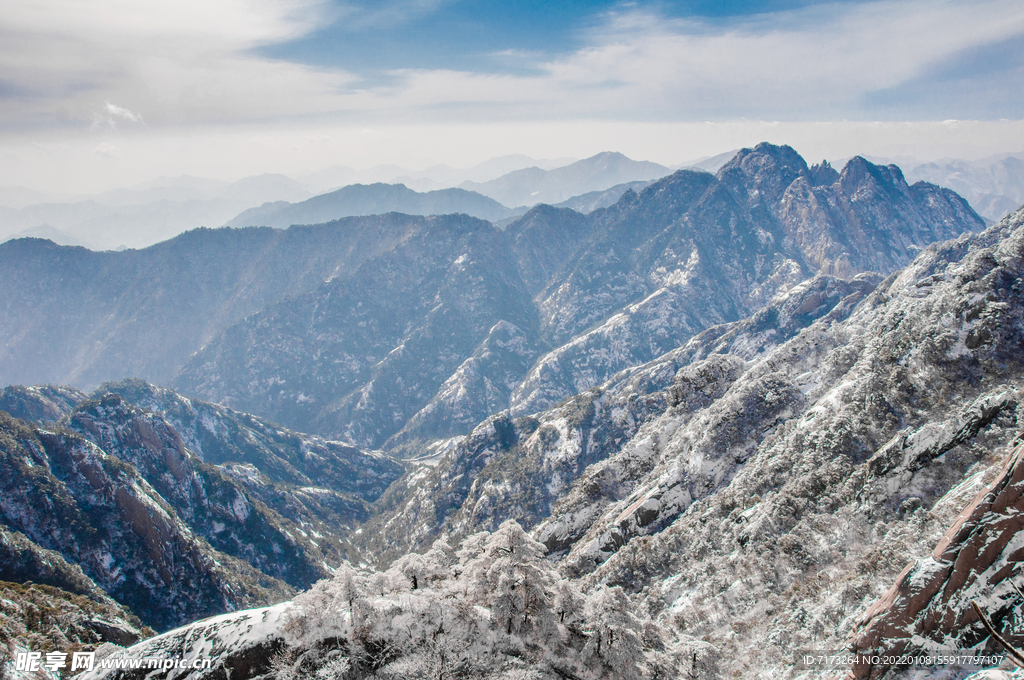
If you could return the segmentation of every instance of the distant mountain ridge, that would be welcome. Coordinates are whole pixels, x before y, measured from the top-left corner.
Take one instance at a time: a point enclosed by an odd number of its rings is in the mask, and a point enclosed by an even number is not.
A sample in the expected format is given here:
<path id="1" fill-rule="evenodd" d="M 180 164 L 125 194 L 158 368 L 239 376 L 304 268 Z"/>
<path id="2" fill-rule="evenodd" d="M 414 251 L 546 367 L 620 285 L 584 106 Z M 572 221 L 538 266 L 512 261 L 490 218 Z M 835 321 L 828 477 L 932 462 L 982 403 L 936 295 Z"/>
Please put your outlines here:
<path id="1" fill-rule="evenodd" d="M 464 182 L 458 186 L 488 196 L 507 206 L 532 206 L 540 203 L 555 204 L 585 193 L 604 190 L 627 182 L 656 179 L 672 173 L 670 169 L 659 164 L 645 161 L 634 161 L 617 152 L 603 152 L 592 157 L 550 170 L 533 167 L 512 172 L 488 182 Z"/>
<path id="2" fill-rule="evenodd" d="M 418 226 L 422 218 L 387 215 L 378 217 L 352 218 L 316 228 L 195 230 L 144 250 L 98 253 L 36 239 L 21 239 L 0 244 L 0 280 L 19 289 L 0 313 L 6 345 L 0 351 L 0 382 L 8 384 L 54 382 L 91 388 L 108 379 L 139 377 L 166 383 L 189 355 L 225 328 L 285 296 L 302 292 L 331 277 L 348 275 L 365 259 L 386 252 Z M 60 271 L 58 278 L 39 278 L 43 270 Z M 56 343 L 37 342 L 43 336 L 52 337 Z"/>
<path id="3" fill-rule="evenodd" d="M 948 187 L 964 196 L 979 213 L 994 223 L 1024 204 L 1024 153 L 1002 155 L 973 161 L 955 160 L 943 160 L 918 165 L 908 170 L 907 175 L 916 180 L 921 180 Z"/>
<path id="4" fill-rule="evenodd" d="M 263 226 L 283 228 L 298 224 L 319 224 L 344 217 L 376 215 L 394 212 L 416 215 L 435 215 L 461 213 L 491 221 L 502 220 L 516 213 L 488 197 L 474 192 L 456 188 L 436 190 L 423 193 L 414 191 L 401 184 L 388 184 L 378 183 L 370 185 L 355 184 L 296 203 L 280 202 L 270 203 L 244 211 L 225 224 L 230 227 Z"/>
<path id="5" fill-rule="evenodd" d="M 129 189 L 114 190 L 83 199 L 77 198 L 24 205 L 22 201 L 17 208 L 0 206 L 0 241 L 44 225 L 57 230 L 53 235 L 66 234 L 65 243 L 76 241 L 93 244 L 104 250 L 126 247 L 144 247 L 201 226 L 217 226 L 244 209 L 271 199 L 301 200 L 314 193 L 300 183 L 280 174 L 266 174 L 247 178 L 231 183 L 185 177 L 168 179 Z"/>

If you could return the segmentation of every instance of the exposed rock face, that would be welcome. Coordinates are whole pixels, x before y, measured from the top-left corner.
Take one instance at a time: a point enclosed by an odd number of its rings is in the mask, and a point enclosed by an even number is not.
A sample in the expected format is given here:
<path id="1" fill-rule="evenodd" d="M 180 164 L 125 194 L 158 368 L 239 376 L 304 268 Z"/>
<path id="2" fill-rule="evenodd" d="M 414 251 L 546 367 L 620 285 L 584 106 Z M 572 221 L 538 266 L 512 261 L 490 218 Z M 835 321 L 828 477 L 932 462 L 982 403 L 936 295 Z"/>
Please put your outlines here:
<path id="1" fill-rule="evenodd" d="M 443 537 L 454 542 L 515 517 L 585 591 L 620 586 L 663 625 L 716 647 L 722 676 L 787 673 L 795 648 L 839 649 L 857 632 L 864 647 L 901 649 L 922 639 L 985 644 L 958 606 L 981 597 L 999 625 L 1010 625 L 1017 502 L 1024 378 L 1024 211 L 979 234 L 979 219 L 955 194 L 926 185 L 908 186 L 897 169 L 854 159 L 839 173 L 825 165 L 809 168 L 790 148 L 764 146 L 741 152 L 717 174 L 679 172 L 588 216 L 541 206 L 504 231 L 464 216 L 412 219 L 394 243 L 313 289 L 282 300 L 222 332 L 191 358 L 178 378 L 191 389 L 362 443 L 429 455 L 407 469 L 376 453 L 294 433 L 257 418 L 134 381 L 106 386 L 113 392 L 78 404 L 53 432 L 6 420 L 0 519 L 41 547 L 56 550 L 122 603 L 150 599 L 147 621 L 183 621 L 186 611 L 167 612 L 154 584 L 213 583 L 185 604 L 190 610 L 260 603 L 317 577 L 320 563 L 349 553 L 386 563 Z M 92 542 L 106 530 L 147 587 L 129 590 L 105 559 L 57 545 L 78 523 Z M 71 406 L 38 390 L 18 393 L 43 419 Z M 237 673 L 263 673 L 268 641 Z M 929 558 L 945 530 L 957 526 Z M 224 660 L 242 652 L 227 645 Z"/>
<path id="2" fill-rule="evenodd" d="M 997 477 L 981 491 L 963 511 L 929 557 L 908 565 L 892 588 L 872 606 L 858 623 L 852 647 L 864 651 L 884 650 L 886 654 L 925 653 L 932 650 L 970 649 L 989 636 L 970 603 L 975 600 L 1005 638 L 1019 648 L 1024 634 L 1012 626 L 1020 599 L 1019 588 L 1013 581 L 1020 576 L 1016 566 L 1024 557 L 1020 537 L 1024 522 L 1024 446 L 1018 446 L 1006 459 Z M 877 678 L 890 671 L 890 666 L 855 665 L 847 678 Z M 1006 653 L 990 639 L 986 648 L 993 654 Z"/>
<path id="3" fill-rule="evenodd" d="M 161 417 L 128 404 L 119 394 L 107 394 L 98 400 L 84 402 L 71 414 L 66 426 L 94 443 L 106 452 L 131 465 L 175 511 L 177 518 L 216 549 L 246 562 L 266 574 L 302 590 L 330 574 L 324 565 L 328 562 L 339 563 L 342 551 L 329 530 L 319 540 L 266 505 L 260 495 L 213 465 L 205 464 L 186 449 L 179 434 Z M 311 531 L 324 528 L 322 521 L 310 516 L 305 523 Z"/>
<path id="4" fill-rule="evenodd" d="M 706 327 L 753 315 L 775 295 L 818 273 L 850 278 L 865 270 L 887 274 L 909 263 L 922 246 L 984 228 L 984 223 L 955 193 L 922 183 L 909 187 L 896 166 L 878 167 L 860 158 L 853 159 L 828 185 L 822 172 L 812 176 L 804 161 L 791 148 L 764 145 L 741 151 L 714 176 L 683 170 L 623 199 L 613 207 L 591 215 L 593 235 L 538 297 L 545 339 L 556 348 L 540 358 L 513 394 L 511 406 L 515 414 L 531 413 L 598 384 L 616 372 L 666 353 Z"/>
<path id="5" fill-rule="evenodd" d="M 12 384 L 0 391 L 0 411 L 4 411 L 16 418 L 42 425 L 56 423 L 69 413 L 81 402 L 87 398 L 86 393 L 71 387 L 61 387 L 50 385 L 27 387 Z"/>
<path id="6" fill-rule="evenodd" d="M 105 596 L 96 597 L 68 592 L 56 587 L 35 583 L 25 584 L 0 581 L 0 673 L 7 677 L 18 677 L 7 672 L 14 670 L 14 654 L 21 651 L 30 651 L 86 649 L 105 643 L 127 647 L 154 633 L 141 624 L 136 617 Z"/>
<path id="7" fill-rule="evenodd" d="M 288 486 L 296 493 L 304 490 L 321 495 L 329 490 L 346 498 L 353 507 L 354 516 L 361 516 L 360 501 L 373 502 L 403 471 L 401 464 L 381 453 L 361 450 L 347 444 L 289 430 L 251 415 L 199 400 L 187 398 L 169 389 L 158 387 L 139 380 L 126 380 L 102 385 L 96 392 L 97 396 L 110 392 L 118 394 L 133 405 L 157 414 L 174 428 L 188 449 L 205 462 L 217 465 L 252 466 L 269 479 Z"/>
<path id="8" fill-rule="evenodd" d="M 0 522 L 22 533 L 41 548 L 58 552 L 68 561 L 79 565 L 87 576 L 117 601 L 127 605 L 149 625 L 159 628 L 172 626 L 206 615 L 280 596 L 290 591 L 283 584 L 222 553 L 217 553 L 194 535 L 153 487 L 130 465 L 101 451 L 96 445 L 70 432 L 40 430 L 0 413 L 0 486 Z"/>
<path id="9" fill-rule="evenodd" d="M 7 491 L 0 503 L 0 580 L 34 581 L 92 597 L 104 591 L 139 614 L 151 626 L 163 628 L 217 612 L 276 600 L 326 577 L 343 558 L 359 559 L 343 535 L 368 517 L 368 506 L 404 469 L 388 456 L 285 430 L 256 418 L 134 380 L 107 384 L 90 398 L 74 390 L 49 386 L 6 389 L 7 400 L 46 422 L 67 410 L 52 432 L 9 418 L 0 450 L 7 458 Z M 204 461 L 192 448 L 211 459 Z"/>

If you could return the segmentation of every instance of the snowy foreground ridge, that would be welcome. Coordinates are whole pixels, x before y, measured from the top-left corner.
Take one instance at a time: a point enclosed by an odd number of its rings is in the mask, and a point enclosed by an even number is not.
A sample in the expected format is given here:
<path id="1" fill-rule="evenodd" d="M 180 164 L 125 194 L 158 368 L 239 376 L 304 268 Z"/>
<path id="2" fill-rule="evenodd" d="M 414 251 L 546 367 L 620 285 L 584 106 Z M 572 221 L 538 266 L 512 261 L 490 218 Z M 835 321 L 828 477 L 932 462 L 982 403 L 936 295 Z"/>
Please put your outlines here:
<path id="1" fill-rule="evenodd" d="M 403 678 L 452 677 L 504 678 L 509 677 L 618 678 L 681 677 L 688 672 L 713 672 L 715 662 L 710 645 L 695 641 L 669 643 L 669 635 L 656 622 L 637 616 L 621 588 L 600 587 L 585 597 L 544 558 L 544 548 L 510 519 L 492 534 L 483 531 L 466 539 L 456 553 L 440 540 L 426 554 L 403 557 L 385 572 L 356 573 L 347 567 L 289 603 L 214 617 L 153 638 L 126 650 L 129 658 L 215 659 L 214 667 L 207 671 L 188 671 L 180 677 L 257 677 L 269 672 L 276 678 L 351 677 Z M 98 671 L 80 676 L 84 680 L 134 676 L 125 671 Z"/>

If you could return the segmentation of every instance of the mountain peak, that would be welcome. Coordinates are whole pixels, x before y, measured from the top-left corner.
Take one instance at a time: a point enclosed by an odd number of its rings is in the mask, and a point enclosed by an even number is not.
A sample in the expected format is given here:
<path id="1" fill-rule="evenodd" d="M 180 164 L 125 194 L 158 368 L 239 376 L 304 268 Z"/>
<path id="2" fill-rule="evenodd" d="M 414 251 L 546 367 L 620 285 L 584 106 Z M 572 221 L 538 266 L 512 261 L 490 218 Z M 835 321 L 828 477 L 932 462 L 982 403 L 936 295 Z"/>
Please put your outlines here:
<path id="1" fill-rule="evenodd" d="M 721 180 L 728 182 L 737 182 L 745 187 L 748 192 L 763 194 L 769 201 L 777 200 L 797 177 L 807 174 L 809 170 L 805 160 L 791 147 L 787 145 L 778 146 L 763 142 L 752 149 L 744 148 L 730 161 L 720 168 L 717 176 Z"/>

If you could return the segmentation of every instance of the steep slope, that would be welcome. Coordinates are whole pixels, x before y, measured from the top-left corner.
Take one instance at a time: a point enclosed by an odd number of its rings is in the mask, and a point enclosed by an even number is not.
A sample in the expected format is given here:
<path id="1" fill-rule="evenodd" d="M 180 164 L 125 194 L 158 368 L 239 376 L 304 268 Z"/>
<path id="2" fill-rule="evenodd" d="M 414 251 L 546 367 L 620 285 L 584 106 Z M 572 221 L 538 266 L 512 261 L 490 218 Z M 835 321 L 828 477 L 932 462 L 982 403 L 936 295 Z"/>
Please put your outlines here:
<path id="1" fill-rule="evenodd" d="M 1023 369 L 1019 351 L 1024 325 L 1024 304 L 1020 283 L 1024 253 L 1024 212 L 1019 214 L 977 237 L 965 237 L 926 249 L 907 269 L 885 281 L 844 320 L 820 320 L 749 368 L 711 406 L 690 414 L 670 411 L 644 425 L 625 450 L 653 457 L 651 467 L 634 476 L 623 470 L 619 488 L 603 492 L 614 499 L 570 549 L 565 565 L 591 582 L 619 584 L 637 593 L 646 588 L 642 600 L 684 629 L 720 647 L 734 673 L 792 665 L 792 648 L 842 649 L 858 620 L 910 560 L 924 558 L 982 485 L 994 478 L 1020 431 L 1017 412 Z M 580 486 L 566 497 L 594 495 Z"/>
<path id="2" fill-rule="evenodd" d="M 485 195 L 459 188 L 444 189 L 419 193 L 401 184 L 377 183 L 369 185 L 355 184 L 296 203 L 281 201 L 246 210 L 230 220 L 224 225 L 229 227 L 263 226 L 286 228 L 294 224 L 318 224 L 351 216 L 379 215 L 394 212 L 415 215 L 435 215 L 461 213 L 491 221 L 507 218 L 515 214 L 512 210 Z"/>
<path id="3" fill-rule="evenodd" d="M 131 465 L 105 453 L 92 443 L 71 432 L 42 430 L 0 413 L 0 485 L 0 522 L 21 533 L 40 547 L 60 553 L 68 562 L 79 565 L 85 574 L 110 595 L 155 628 L 165 628 L 217 612 L 273 600 L 290 592 L 282 582 L 262 575 L 245 563 L 213 550 L 182 523 L 175 512 Z"/>
<path id="4" fill-rule="evenodd" d="M 508 260 L 506 236 L 485 222 L 464 216 L 417 218 L 423 227 L 384 254 L 369 260 L 350 276 L 334 278 L 307 294 L 273 306 L 229 330 L 189 360 L 175 381 L 177 389 L 237 408 L 266 415 L 300 429 L 333 433 L 361 446 L 379 446 L 429 401 L 449 376 L 467 359 L 500 321 L 510 324 L 527 333 L 536 332 L 536 313 L 513 263 Z"/>
<path id="5" fill-rule="evenodd" d="M 196 230 L 144 250 L 95 253 L 82 248 L 60 247 L 46 241 L 24 239 L 0 244 L 0 282 L 7 293 L 7 303 L 0 311 L 0 384 L 36 384 L 48 382 L 89 388 L 105 380 L 136 376 L 165 383 L 189 356 L 218 332 L 285 296 L 307 291 L 327 278 L 351 273 L 365 260 L 389 249 L 422 222 L 398 214 L 378 217 L 348 219 L 315 228 Z"/>
<path id="6" fill-rule="evenodd" d="M 182 396 L 137 380 L 105 384 L 92 398 L 70 389 L 50 386 L 8 389 L 16 404 L 57 428 L 56 434 L 8 418 L 11 435 L 0 445 L 10 464 L 5 470 L 10 486 L 0 507 L 0 580 L 42 583 L 94 598 L 102 589 L 137 611 L 152 625 L 162 628 L 199 616 L 276 599 L 326 578 L 343 559 L 360 559 L 344 536 L 368 516 L 368 506 L 402 471 L 401 465 L 386 456 L 284 430 L 253 417 Z M 46 410 L 59 397 L 81 401 L 54 424 Z M 176 610 L 170 602 L 199 577 L 207 585 L 188 593 Z M 49 471 L 21 453 L 25 447 L 46 458 Z M 145 591 L 154 574 L 161 578 L 165 592 Z M 77 462 L 73 469 L 60 457 L 69 455 Z M 98 461 L 102 474 L 89 464 L 89 455 Z M 191 450 L 191 445 L 208 456 L 206 462 Z M 78 449 L 86 451 L 84 464 L 75 456 Z M 5 523 L 29 536 L 7 530 Z"/>
<path id="7" fill-rule="evenodd" d="M 4 411 L 16 418 L 42 425 L 57 423 L 77 406 L 88 397 L 85 393 L 72 387 L 48 385 L 28 387 L 17 385 L 11 385 L 0 391 L 0 411 Z"/>
<path id="8" fill-rule="evenodd" d="M 1018 446 L 1006 458 L 998 475 L 963 510 L 930 555 L 907 566 L 889 591 L 873 605 L 858 623 L 853 650 L 873 650 L 881 647 L 897 657 L 921 652 L 938 654 L 950 649 L 978 649 L 995 656 L 1007 653 L 988 634 L 971 602 L 978 603 L 984 615 L 1004 631 L 1003 637 L 1019 649 L 1024 638 L 1013 626 L 1019 595 L 1018 589 L 1012 581 L 1020 553 L 1021 512 L 1023 508 L 1024 465 L 1021 461 L 1024 447 Z M 901 669 L 907 664 L 873 664 L 861 662 L 854 665 L 848 678 L 879 677 L 894 667 Z"/>
<path id="9" fill-rule="evenodd" d="M 404 470 L 393 458 L 374 452 L 367 452 L 342 443 L 288 430 L 246 413 L 237 412 L 220 405 L 184 397 L 170 389 L 158 387 L 139 380 L 126 380 L 102 384 L 93 395 L 98 397 L 109 392 L 117 394 L 133 405 L 157 414 L 176 431 L 187 448 L 203 461 L 215 465 L 253 467 L 277 484 L 289 487 L 296 493 L 306 493 L 322 496 L 329 491 L 357 508 L 360 501 L 373 502 Z"/>
<path id="10" fill-rule="evenodd" d="M 422 549 L 440 535 L 458 538 L 479 530 L 492 530 L 509 515 L 530 529 L 543 522 L 534 532 L 551 550 L 563 550 L 580 538 L 608 503 L 608 494 L 618 492 L 629 481 L 616 479 L 623 467 L 635 475 L 652 466 L 650 451 L 645 457 L 625 448 L 644 424 L 671 409 L 695 411 L 708 406 L 752 362 L 820 318 L 845 318 L 878 280 L 847 282 L 822 276 L 781 295 L 753 318 L 708 329 L 683 346 L 646 364 L 620 373 L 602 385 L 534 416 L 511 419 L 505 412 L 488 419 L 466 436 L 446 442 L 434 467 L 414 467 L 375 504 L 375 514 L 353 540 L 380 559 L 389 560 L 409 551 Z M 587 489 L 586 497 L 570 491 L 575 488 Z"/>
<path id="11" fill-rule="evenodd" d="M 130 464 L 174 510 L 178 519 L 215 549 L 244 561 L 266 574 L 302 590 L 330 574 L 324 564 L 340 562 L 342 548 L 333 534 L 314 516 L 306 517 L 301 527 L 268 507 L 259 496 L 221 469 L 203 462 L 187 450 L 179 434 L 161 417 L 133 406 L 116 394 L 105 394 L 101 398 L 84 402 L 67 418 L 66 428 L 79 434 L 122 462 Z"/>
<path id="12" fill-rule="evenodd" d="M 143 626 L 138 619 L 105 596 L 97 598 L 68 592 L 55 587 L 34 583 L 25 584 L 0 581 L 0 674 L 6 678 L 15 677 L 18 653 L 55 651 L 69 653 L 64 650 L 89 651 L 105 643 L 128 646 L 154 633 Z"/>

